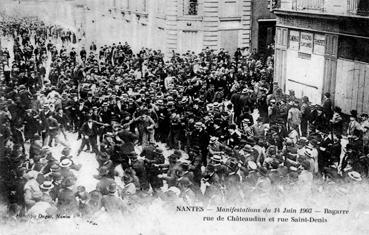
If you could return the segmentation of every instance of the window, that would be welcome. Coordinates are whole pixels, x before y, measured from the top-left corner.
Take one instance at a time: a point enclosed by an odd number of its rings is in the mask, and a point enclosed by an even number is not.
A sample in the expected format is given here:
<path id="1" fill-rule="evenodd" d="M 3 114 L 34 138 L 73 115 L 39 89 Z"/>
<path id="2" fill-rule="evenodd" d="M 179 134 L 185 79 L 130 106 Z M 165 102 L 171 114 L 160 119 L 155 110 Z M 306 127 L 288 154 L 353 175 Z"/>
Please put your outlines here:
<path id="1" fill-rule="evenodd" d="M 358 38 L 344 36 L 340 36 L 339 39 L 338 57 L 341 58 L 352 60 L 356 60 L 369 63 L 369 40 Z"/>
<path id="2" fill-rule="evenodd" d="M 178 42 L 179 48 L 178 48 L 181 53 L 184 53 L 188 51 L 188 50 L 197 52 L 197 53 L 201 51 L 202 45 L 202 38 L 199 32 L 197 31 L 182 31 L 180 38 Z"/>
<path id="3" fill-rule="evenodd" d="M 240 11 L 241 8 L 238 0 L 221 0 L 220 3 L 220 10 L 219 8 L 220 13 L 220 17 L 239 17 L 241 16 Z M 251 12 L 250 13 L 251 15 Z"/>
<path id="4" fill-rule="evenodd" d="M 183 15 L 198 15 L 198 1 L 196 0 L 184 0 L 183 3 Z"/>
<path id="5" fill-rule="evenodd" d="M 232 56 L 236 50 L 238 46 L 239 32 L 238 30 L 226 30 L 220 32 L 220 40 L 221 48 L 224 48 L 224 50 L 228 51 Z"/>

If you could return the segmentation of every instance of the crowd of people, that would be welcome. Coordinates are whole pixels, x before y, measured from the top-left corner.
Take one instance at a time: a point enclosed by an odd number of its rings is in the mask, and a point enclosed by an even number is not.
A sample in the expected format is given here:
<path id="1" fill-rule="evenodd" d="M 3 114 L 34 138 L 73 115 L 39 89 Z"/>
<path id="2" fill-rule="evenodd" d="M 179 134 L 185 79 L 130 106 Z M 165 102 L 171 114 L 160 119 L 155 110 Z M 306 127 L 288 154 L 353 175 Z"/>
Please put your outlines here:
<path id="1" fill-rule="evenodd" d="M 308 97 L 296 98 L 293 91 L 285 95 L 273 80 L 273 45 L 267 53 L 237 49 L 233 55 L 222 49 L 218 51 L 206 48 L 197 54 L 189 51 L 183 54 L 173 52 L 167 60 L 162 51 L 145 48 L 135 54 L 127 43 L 118 43 L 97 48 L 95 44 L 70 50 L 64 45 L 57 45 L 44 24 L 15 19 L 1 23 L 9 28 L 5 32 L 14 40 L 13 57 L 4 49 L 4 78 L 1 82 L 0 125 L 1 186 L 5 189 L 10 215 L 57 215 L 90 216 L 96 212 L 127 213 L 144 200 L 160 200 L 171 203 L 215 205 L 226 201 L 241 202 L 255 196 L 275 194 L 282 195 L 297 188 L 307 196 L 315 191 L 315 182 L 334 184 L 348 183 L 357 184 L 368 178 L 368 160 L 369 122 L 367 114 L 359 114 L 353 109 L 348 120 L 338 107 L 334 107 L 330 94 L 326 93 L 321 105 L 311 105 Z M 82 185 L 76 185 L 76 172 L 83 168 L 83 162 L 76 162 L 69 143 L 72 133 L 77 134 L 80 145 L 77 153 L 90 152 L 99 164 L 96 189 L 89 191 Z M 61 154 L 52 151 L 59 145 L 64 145 Z M 50 67 L 44 62 L 51 57 Z"/>

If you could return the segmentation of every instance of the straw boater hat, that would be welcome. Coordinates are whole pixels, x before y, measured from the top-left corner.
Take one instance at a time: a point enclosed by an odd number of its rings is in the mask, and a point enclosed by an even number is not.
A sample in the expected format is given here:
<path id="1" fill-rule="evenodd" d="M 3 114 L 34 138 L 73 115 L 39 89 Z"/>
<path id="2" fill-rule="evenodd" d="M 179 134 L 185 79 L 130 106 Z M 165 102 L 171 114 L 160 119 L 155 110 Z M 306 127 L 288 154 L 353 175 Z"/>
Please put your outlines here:
<path id="1" fill-rule="evenodd" d="M 348 173 L 348 176 L 353 180 L 358 182 L 362 181 L 362 177 L 361 177 L 360 173 L 359 173 L 355 171 L 352 171 Z"/>
<path id="2" fill-rule="evenodd" d="M 40 189 L 45 190 L 52 190 L 50 189 L 54 188 L 54 186 L 51 181 L 44 181 L 42 185 L 40 185 Z"/>
<path id="3" fill-rule="evenodd" d="M 60 164 L 60 167 L 64 168 L 68 168 L 69 167 L 73 164 L 71 160 L 67 158 L 65 159 L 64 159 L 60 162 L 59 166 Z"/>
<path id="4" fill-rule="evenodd" d="M 218 155 L 215 155 L 211 157 L 211 161 L 212 160 L 215 162 L 221 162 L 222 161 L 222 157 Z"/>

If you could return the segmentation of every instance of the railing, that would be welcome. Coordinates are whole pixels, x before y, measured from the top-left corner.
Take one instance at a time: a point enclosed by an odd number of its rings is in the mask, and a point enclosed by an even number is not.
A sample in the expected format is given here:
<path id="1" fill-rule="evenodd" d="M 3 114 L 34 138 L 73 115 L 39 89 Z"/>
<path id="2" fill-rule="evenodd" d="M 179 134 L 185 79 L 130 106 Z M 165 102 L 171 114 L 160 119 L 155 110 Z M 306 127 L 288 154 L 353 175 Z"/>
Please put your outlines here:
<path id="1" fill-rule="evenodd" d="M 195 16 L 198 15 L 198 2 L 194 0 L 184 0 L 183 3 L 183 15 L 191 15 Z"/>
<path id="2" fill-rule="evenodd" d="M 293 10 L 314 10 L 323 11 L 324 9 L 324 0 L 295 0 L 293 5 L 291 6 L 294 7 L 296 8 Z"/>
<path id="3" fill-rule="evenodd" d="M 325 13 L 341 15 L 354 15 L 369 16 L 369 0 L 272 0 L 273 9 L 291 10 L 298 11 L 314 12 L 321 13 Z"/>

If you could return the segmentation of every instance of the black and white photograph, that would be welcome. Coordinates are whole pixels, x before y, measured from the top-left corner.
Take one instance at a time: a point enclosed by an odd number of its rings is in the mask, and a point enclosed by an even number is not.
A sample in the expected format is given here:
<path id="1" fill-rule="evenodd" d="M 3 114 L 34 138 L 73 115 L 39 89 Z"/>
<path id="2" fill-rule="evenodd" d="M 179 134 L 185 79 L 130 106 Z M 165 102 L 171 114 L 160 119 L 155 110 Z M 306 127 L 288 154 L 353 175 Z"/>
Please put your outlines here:
<path id="1" fill-rule="evenodd" d="M 260 235 L 324 235 L 331 234 L 366 235 L 369 231 L 369 0 L 0 0 L 0 235 Z"/>

